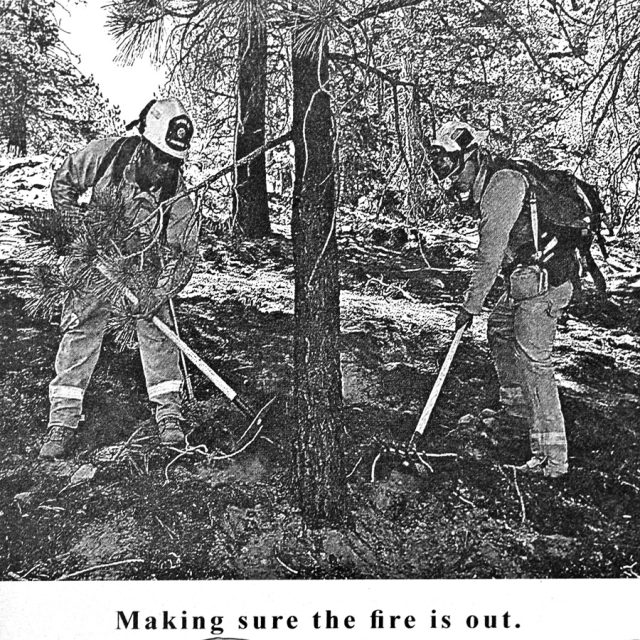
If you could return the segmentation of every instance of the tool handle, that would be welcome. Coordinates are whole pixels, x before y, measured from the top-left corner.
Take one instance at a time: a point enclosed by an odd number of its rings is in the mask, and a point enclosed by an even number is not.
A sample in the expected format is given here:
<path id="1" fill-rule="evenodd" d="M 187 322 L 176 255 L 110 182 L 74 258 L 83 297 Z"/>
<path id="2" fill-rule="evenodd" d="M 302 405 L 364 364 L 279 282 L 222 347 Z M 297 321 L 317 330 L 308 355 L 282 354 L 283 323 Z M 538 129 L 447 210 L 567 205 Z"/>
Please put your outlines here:
<path id="1" fill-rule="evenodd" d="M 451 365 L 457 349 L 467 325 L 463 325 L 456 332 L 452 341 L 428 399 L 417 424 L 411 439 L 412 443 L 417 436 L 423 434 L 440 393 L 442 387 Z"/>
<path id="2" fill-rule="evenodd" d="M 256 413 L 254 409 L 249 405 L 247 401 L 242 398 L 238 394 L 233 400 L 233 404 L 246 416 L 252 419 L 255 417 Z"/>
<path id="3" fill-rule="evenodd" d="M 183 354 L 222 392 L 230 401 L 234 401 L 237 396 L 237 392 L 233 389 L 197 354 L 182 340 L 161 320 L 158 317 L 154 316 L 151 321 Z"/>
<path id="4" fill-rule="evenodd" d="M 186 388 L 186 396 L 189 401 L 194 400 L 195 396 L 191 380 L 188 369 L 184 352 L 180 351 L 180 360 L 182 368 L 182 371 Z M 174 303 L 171 297 L 168 301 L 174 330 L 177 337 L 181 339 L 177 316 Z"/>
<path id="5" fill-rule="evenodd" d="M 151 321 L 158 329 L 163 334 L 232 402 L 235 400 L 238 394 L 197 354 L 180 338 L 176 334 L 170 327 L 157 317 L 153 316 Z M 124 294 L 131 303 L 138 304 L 139 300 L 130 290 L 125 289 Z"/>

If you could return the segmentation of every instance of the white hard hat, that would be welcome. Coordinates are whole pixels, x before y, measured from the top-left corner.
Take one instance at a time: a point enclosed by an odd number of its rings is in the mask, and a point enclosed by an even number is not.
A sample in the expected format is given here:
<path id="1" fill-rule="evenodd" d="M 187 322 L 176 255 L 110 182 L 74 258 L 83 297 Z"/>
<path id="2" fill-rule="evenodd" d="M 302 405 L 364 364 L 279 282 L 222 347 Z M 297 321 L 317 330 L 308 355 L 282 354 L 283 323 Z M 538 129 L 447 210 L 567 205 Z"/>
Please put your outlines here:
<path id="1" fill-rule="evenodd" d="M 488 131 L 479 131 L 467 124 L 461 121 L 452 121 L 444 124 L 437 132 L 435 139 L 431 142 L 432 146 L 440 146 L 448 152 L 459 152 L 480 144 L 485 141 L 488 135 Z"/>
<path id="2" fill-rule="evenodd" d="M 150 107 L 144 119 L 144 126 L 142 130 L 142 136 L 160 150 L 176 158 L 185 159 L 194 130 L 193 124 L 181 102 L 174 98 L 156 100 Z"/>

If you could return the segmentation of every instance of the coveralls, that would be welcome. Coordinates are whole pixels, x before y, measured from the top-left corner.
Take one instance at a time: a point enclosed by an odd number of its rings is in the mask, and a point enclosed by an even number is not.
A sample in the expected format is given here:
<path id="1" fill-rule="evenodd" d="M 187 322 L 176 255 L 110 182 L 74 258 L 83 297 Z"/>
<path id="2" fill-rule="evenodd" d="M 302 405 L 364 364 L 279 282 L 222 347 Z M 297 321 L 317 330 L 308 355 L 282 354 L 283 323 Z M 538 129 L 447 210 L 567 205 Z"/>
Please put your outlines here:
<path id="1" fill-rule="evenodd" d="M 514 301 L 507 292 L 502 295 L 488 319 L 488 338 L 500 384 L 500 399 L 509 414 L 529 418 L 531 451 L 535 458 L 546 459 L 547 475 L 560 475 L 568 470 L 566 431 L 551 356 L 558 318 L 570 302 L 573 289 L 570 279 L 569 268 L 576 256 L 563 255 L 549 267 L 549 292 L 526 300 Z M 521 247 L 529 245 L 533 254 L 531 221 L 526 203 L 527 181 L 519 172 L 508 169 L 499 170 L 487 178 L 487 165 L 483 163 L 473 185 L 473 196 L 480 209 L 479 242 L 477 260 L 463 306 L 469 313 L 478 314 L 501 268 L 508 273 Z"/>
<path id="2" fill-rule="evenodd" d="M 106 326 L 111 310 L 111 301 L 97 297 L 88 292 L 74 297 L 69 296 L 63 307 L 61 326 L 63 333 L 55 363 L 56 376 L 49 385 L 50 409 L 49 426 L 59 425 L 76 430 L 81 417 L 83 398 L 98 359 Z M 83 149 L 69 156 L 56 173 L 51 187 L 54 206 L 60 212 L 77 206 L 79 196 L 93 186 L 91 202 L 99 201 L 101 193 L 108 189 L 117 189 L 126 206 L 133 203 L 141 191 L 135 180 L 136 151 L 124 169 L 121 180 L 111 181 L 116 157 L 96 181 L 97 173 L 102 161 L 119 138 L 95 140 Z M 167 417 L 181 418 L 180 392 L 182 381 L 177 348 L 149 321 L 141 319 L 136 322 L 137 336 L 149 399 L 156 405 L 155 414 L 157 420 Z M 194 223 L 194 207 L 189 197 L 182 197 L 171 206 L 166 231 L 166 244 L 189 253 L 196 253 L 197 227 Z M 166 322 L 170 317 L 167 303 L 156 314 Z M 134 205 L 130 212 L 134 223 L 136 214 Z M 183 275 L 181 281 L 184 285 L 189 278 Z"/>

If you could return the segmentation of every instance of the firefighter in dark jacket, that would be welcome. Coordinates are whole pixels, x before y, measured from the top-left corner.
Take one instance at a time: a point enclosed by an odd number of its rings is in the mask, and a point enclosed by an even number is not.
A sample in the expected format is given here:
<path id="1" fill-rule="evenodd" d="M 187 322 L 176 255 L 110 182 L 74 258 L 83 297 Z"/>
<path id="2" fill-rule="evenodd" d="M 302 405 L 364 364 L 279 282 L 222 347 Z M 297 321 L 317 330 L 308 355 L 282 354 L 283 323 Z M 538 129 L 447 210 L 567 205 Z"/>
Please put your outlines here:
<path id="1" fill-rule="evenodd" d="M 96 140 L 67 158 L 56 173 L 52 185 L 53 202 L 57 211 L 73 210 L 82 194 L 92 187 L 92 200 L 99 203 L 106 190 L 114 190 L 125 204 L 132 226 L 153 213 L 160 202 L 174 195 L 180 180 L 180 167 L 187 153 L 193 132 L 193 125 L 182 104 L 176 98 L 149 102 L 137 123 L 141 136 Z M 84 394 L 98 359 L 105 330 L 111 309 L 111 302 L 86 292 L 79 296 L 69 296 L 63 308 L 61 323 L 63 334 L 55 362 L 56 376 L 49 385 L 50 410 L 48 431 L 40 452 L 42 458 L 60 458 L 70 455 L 81 416 Z M 154 314 L 167 321 L 169 316 L 167 299 L 189 280 L 195 259 L 188 265 L 189 273 L 175 271 L 170 282 L 158 282 L 157 287 L 137 311 L 136 330 L 149 399 L 156 405 L 155 413 L 161 444 L 178 446 L 183 440 L 180 393 L 182 381 L 177 348 L 150 323 Z M 179 249 L 186 255 L 196 255 L 197 229 L 193 205 L 189 197 L 181 197 L 170 206 L 163 241 L 171 248 Z M 149 226 L 159 223 L 149 218 Z"/>
<path id="2" fill-rule="evenodd" d="M 488 339 L 500 382 L 500 401 L 507 414 L 528 419 L 530 428 L 531 459 L 518 469 L 556 478 L 568 472 L 567 442 L 564 421 L 554 374 L 552 351 L 558 319 L 570 302 L 573 289 L 571 281 L 579 267 L 575 251 L 564 248 L 557 238 L 541 234 L 534 205 L 533 216 L 529 205 L 527 180 L 520 172 L 507 168 L 496 169 L 489 156 L 480 149 L 484 136 L 463 122 L 450 122 L 438 131 L 430 150 L 430 164 L 439 181 L 450 180 L 459 199 L 477 207 L 480 216 L 477 258 L 469 286 L 456 319 L 456 329 L 468 324 L 481 312 L 485 299 L 501 270 L 505 279 L 506 289 L 488 318 Z"/>

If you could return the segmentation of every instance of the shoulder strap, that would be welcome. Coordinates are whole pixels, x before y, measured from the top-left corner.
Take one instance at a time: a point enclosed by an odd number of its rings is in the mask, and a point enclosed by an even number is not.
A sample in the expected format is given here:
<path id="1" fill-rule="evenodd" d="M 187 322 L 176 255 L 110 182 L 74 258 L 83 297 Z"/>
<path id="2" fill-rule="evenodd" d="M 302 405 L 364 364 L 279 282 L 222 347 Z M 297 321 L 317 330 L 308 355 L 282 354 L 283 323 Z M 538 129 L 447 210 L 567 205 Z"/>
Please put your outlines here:
<path id="1" fill-rule="evenodd" d="M 96 172 L 95 184 L 96 184 L 104 175 L 113 162 L 114 166 L 112 174 L 112 182 L 116 183 L 120 181 L 124 172 L 124 169 L 128 163 L 140 141 L 140 136 L 128 136 L 120 139 L 115 142 L 101 161 Z"/>
<path id="2" fill-rule="evenodd" d="M 528 200 L 529 205 L 534 246 L 535 249 L 534 260 L 539 262 L 541 255 L 539 244 L 539 220 L 537 206 L 537 198 L 533 189 L 532 189 L 526 176 L 525 177 L 525 181 L 527 182 L 529 195 Z"/>

